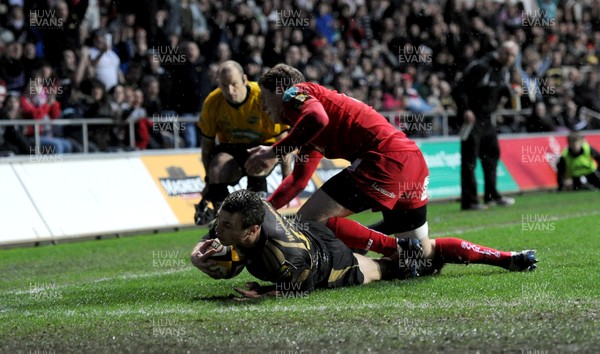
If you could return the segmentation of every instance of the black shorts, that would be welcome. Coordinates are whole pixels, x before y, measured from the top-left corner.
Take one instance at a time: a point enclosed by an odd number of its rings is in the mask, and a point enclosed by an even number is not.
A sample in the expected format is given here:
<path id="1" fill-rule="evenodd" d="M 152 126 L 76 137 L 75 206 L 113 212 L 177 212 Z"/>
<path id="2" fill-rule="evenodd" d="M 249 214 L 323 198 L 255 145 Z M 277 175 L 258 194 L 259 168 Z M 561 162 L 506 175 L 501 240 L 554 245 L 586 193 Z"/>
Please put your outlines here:
<path id="1" fill-rule="evenodd" d="M 245 163 L 249 156 L 248 149 L 261 145 L 259 144 L 218 144 L 214 149 L 212 158 L 220 153 L 226 153 L 232 156 L 234 160 L 240 167 L 242 169 L 243 175 L 247 175 L 244 167 Z"/>
<path id="2" fill-rule="evenodd" d="M 355 186 L 355 182 L 346 169 L 329 179 L 321 188 L 324 192 L 342 206 L 356 214 L 369 209 L 378 208 L 378 203 L 372 199 Z M 427 220 L 426 205 L 413 209 L 406 209 L 382 210 L 385 226 L 385 230 L 377 230 L 388 234 L 400 233 L 413 230 L 423 225 Z"/>
<path id="3" fill-rule="evenodd" d="M 226 153 L 232 156 L 234 160 L 241 169 L 242 175 L 248 177 L 248 189 L 258 192 L 262 191 L 267 192 L 267 187 L 266 176 L 248 176 L 245 166 L 245 164 L 249 156 L 248 149 L 261 145 L 271 145 L 269 144 L 219 144 L 214 149 L 212 159 L 219 153 Z M 234 185 L 238 183 L 237 181 L 230 185 Z"/>
<path id="4" fill-rule="evenodd" d="M 333 232 L 323 224 L 316 222 L 308 222 L 308 231 L 306 232 L 316 246 L 319 251 L 319 259 L 314 262 L 318 269 L 313 269 L 313 276 L 315 276 L 315 288 L 333 288 L 363 284 L 364 280 L 364 276 L 359 267 L 358 261 L 351 250 L 343 242 L 336 238 Z"/>

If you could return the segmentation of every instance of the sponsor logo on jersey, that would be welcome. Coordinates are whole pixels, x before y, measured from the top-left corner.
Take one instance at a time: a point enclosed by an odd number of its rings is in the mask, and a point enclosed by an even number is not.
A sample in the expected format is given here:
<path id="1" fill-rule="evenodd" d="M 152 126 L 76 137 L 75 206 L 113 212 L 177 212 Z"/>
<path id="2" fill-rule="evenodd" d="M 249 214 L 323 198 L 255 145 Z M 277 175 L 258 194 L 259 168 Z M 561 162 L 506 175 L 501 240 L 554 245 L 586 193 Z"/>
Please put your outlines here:
<path id="1" fill-rule="evenodd" d="M 380 193 L 388 197 L 393 199 L 396 198 L 396 194 L 385 189 L 380 186 L 375 182 L 374 182 L 371 187 Z"/>

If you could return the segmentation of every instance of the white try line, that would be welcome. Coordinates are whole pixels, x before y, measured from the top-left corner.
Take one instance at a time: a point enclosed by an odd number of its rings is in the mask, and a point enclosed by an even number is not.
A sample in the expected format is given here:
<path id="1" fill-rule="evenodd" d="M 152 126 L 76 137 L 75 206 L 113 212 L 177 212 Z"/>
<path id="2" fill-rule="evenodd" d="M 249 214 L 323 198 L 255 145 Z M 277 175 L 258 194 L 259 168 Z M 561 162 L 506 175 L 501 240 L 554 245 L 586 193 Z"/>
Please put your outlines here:
<path id="1" fill-rule="evenodd" d="M 301 303 L 294 303 L 294 300 L 282 300 L 287 304 L 241 303 L 237 306 L 227 306 L 203 307 L 200 311 L 198 307 L 190 308 L 184 308 L 180 306 L 165 308 L 150 307 L 135 309 L 128 308 L 113 310 L 104 310 L 96 308 L 81 310 L 68 309 L 58 311 L 52 309 L 53 313 L 69 316 L 112 316 L 119 317 L 135 315 L 151 316 L 158 317 L 168 315 L 196 315 L 200 314 L 204 317 L 212 318 L 217 315 L 242 312 L 246 313 L 271 314 L 297 312 L 306 313 L 310 312 L 320 313 L 343 310 L 352 312 L 385 309 L 404 310 L 408 308 L 412 309 L 469 308 L 480 306 L 498 308 L 512 308 L 517 305 L 523 305 L 528 306 L 537 303 L 541 300 L 546 304 L 562 308 L 575 306 L 580 307 L 584 306 L 593 308 L 600 306 L 600 300 L 590 299 L 583 299 L 557 300 L 550 295 L 541 299 L 529 296 L 522 296 L 514 298 L 510 301 L 498 299 L 487 299 L 476 301 L 471 299 L 450 301 L 446 300 L 434 300 L 423 302 L 415 302 L 399 299 L 391 299 L 381 303 L 353 303 L 349 302 L 326 305 L 308 305 Z M 4 309 L 1 313 L 5 313 L 18 311 L 22 316 L 39 316 L 40 312 L 44 312 L 48 310 L 22 310 Z"/>

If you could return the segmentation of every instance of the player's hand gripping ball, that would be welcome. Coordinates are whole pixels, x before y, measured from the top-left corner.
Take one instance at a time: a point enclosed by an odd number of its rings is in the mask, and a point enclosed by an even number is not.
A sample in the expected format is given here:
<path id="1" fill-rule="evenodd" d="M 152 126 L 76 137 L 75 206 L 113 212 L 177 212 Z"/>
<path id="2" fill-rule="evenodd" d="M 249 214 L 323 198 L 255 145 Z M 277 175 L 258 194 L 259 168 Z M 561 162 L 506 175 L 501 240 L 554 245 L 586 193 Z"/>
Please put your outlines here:
<path id="1" fill-rule="evenodd" d="M 207 260 L 216 263 L 209 268 L 211 272 L 218 274 L 218 278 L 223 279 L 229 279 L 239 274 L 243 270 L 245 262 L 244 261 L 234 246 L 224 246 L 217 240 L 215 238 L 210 246 L 214 251 Z"/>

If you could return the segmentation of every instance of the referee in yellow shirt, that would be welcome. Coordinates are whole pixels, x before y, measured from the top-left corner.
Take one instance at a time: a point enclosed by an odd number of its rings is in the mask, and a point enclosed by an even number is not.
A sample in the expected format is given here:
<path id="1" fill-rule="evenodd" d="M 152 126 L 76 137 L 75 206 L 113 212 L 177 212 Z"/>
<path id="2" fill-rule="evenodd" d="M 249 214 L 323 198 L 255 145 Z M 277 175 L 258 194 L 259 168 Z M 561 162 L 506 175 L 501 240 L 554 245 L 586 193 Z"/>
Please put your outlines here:
<path id="1" fill-rule="evenodd" d="M 202 192 L 203 198 L 196 206 L 194 220 L 196 224 L 202 225 L 211 221 L 223 200 L 229 195 L 228 186 L 237 184 L 243 176 L 247 176 L 244 165 L 249 155 L 247 149 L 260 145 L 270 145 L 285 137 L 290 127 L 282 124 L 274 124 L 262 107 L 261 92 L 258 83 L 248 81 L 240 64 L 234 61 L 226 61 L 219 66 L 217 74 L 218 87 L 210 93 L 204 102 L 198 124 L 202 137 L 202 160 L 206 173 L 207 188 Z M 265 197 L 267 193 L 266 176 L 260 177 L 248 176 L 248 189 L 256 192 Z M 283 178 L 292 171 L 289 158 L 282 165 Z M 212 202 L 214 211 L 207 206 L 208 201 Z"/>

